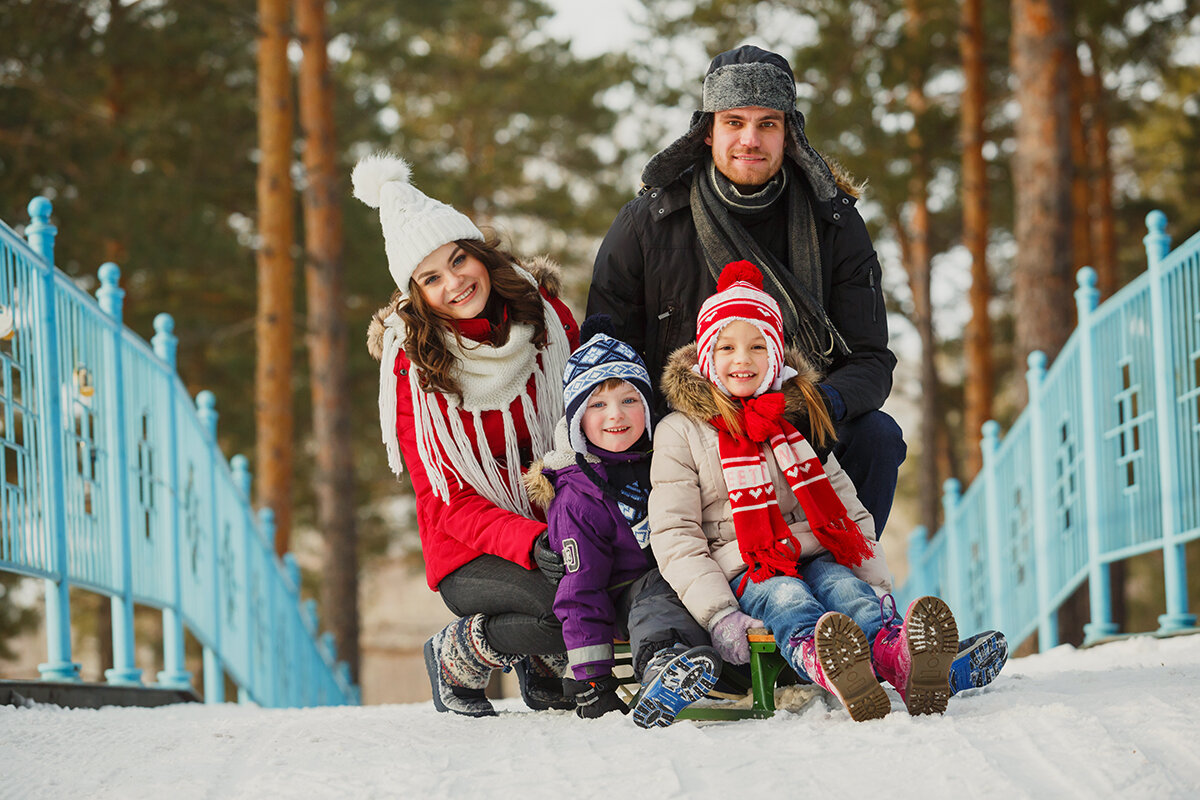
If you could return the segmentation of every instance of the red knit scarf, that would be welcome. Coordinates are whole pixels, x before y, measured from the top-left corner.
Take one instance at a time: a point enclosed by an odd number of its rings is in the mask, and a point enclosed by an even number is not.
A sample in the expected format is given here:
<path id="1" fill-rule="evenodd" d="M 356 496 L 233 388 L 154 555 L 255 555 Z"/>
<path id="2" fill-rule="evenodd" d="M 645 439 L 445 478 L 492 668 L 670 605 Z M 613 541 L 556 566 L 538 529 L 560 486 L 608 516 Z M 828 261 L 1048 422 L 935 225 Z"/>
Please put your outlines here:
<path id="1" fill-rule="evenodd" d="M 747 579 L 759 582 L 775 575 L 798 576 L 801 547 L 785 523 L 776 500 L 765 454 L 759 444 L 767 443 L 819 542 L 840 565 L 857 566 L 872 556 L 873 552 L 832 486 L 816 453 L 804 437 L 784 419 L 785 400 L 782 392 L 770 392 L 743 401 L 739 417 L 744 435 L 733 436 L 719 414 L 709 421 L 718 429 L 719 453 L 732 507 L 734 527 L 742 558 L 749 568 L 739 587 L 739 596 Z"/>

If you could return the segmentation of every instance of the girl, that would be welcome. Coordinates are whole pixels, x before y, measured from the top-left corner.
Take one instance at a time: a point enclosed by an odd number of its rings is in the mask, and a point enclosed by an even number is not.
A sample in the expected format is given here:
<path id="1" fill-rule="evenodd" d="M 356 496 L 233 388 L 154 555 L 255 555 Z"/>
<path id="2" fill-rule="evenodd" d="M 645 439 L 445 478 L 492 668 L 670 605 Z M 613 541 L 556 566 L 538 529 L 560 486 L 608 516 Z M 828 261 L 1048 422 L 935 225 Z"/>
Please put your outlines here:
<path id="1" fill-rule="evenodd" d="M 409 165 L 392 155 L 378 155 L 360 161 L 352 175 L 355 197 L 380 210 L 389 270 L 399 290 L 371 323 L 367 346 L 380 361 L 380 421 L 390 467 L 399 477 L 406 464 L 416 498 L 417 518 L 429 585 L 459 618 L 425 642 L 425 659 L 437 709 L 479 717 L 496 713 L 483 692 L 493 670 L 516 665 L 526 703 L 535 708 L 575 706 L 563 698 L 560 679 L 565 662 L 561 627 L 553 612 L 554 588 L 538 568 L 537 558 L 547 553 L 546 524 L 532 508 L 521 480 L 522 469 L 550 448 L 554 423 L 563 415 L 561 376 L 571 350 L 579 343 L 576 324 L 544 270 L 536 277 L 455 209 L 425 196 L 409 183 Z"/>
<path id="2" fill-rule="evenodd" d="M 651 474 L 651 545 L 662 572 L 694 617 L 708 628 L 721 658 L 737 663 L 746 660 L 745 630 L 762 623 L 772 630 L 781 653 L 799 674 L 835 694 L 856 721 L 880 717 L 890 711 L 890 702 L 876 679 L 876 672 L 898 689 L 911 714 L 943 712 L 950 694 L 948 675 L 958 644 L 955 620 L 943 601 L 929 596 L 913 602 L 902 623 L 882 613 L 892 582 L 882 551 L 876 549 L 872 519 L 855 494 L 854 486 L 828 450 L 834 429 L 816 385 L 818 375 L 794 352 L 783 353 L 781 316 L 776 302 L 762 290 L 762 274 L 744 260 L 725 267 L 716 293 L 702 305 L 697 322 L 697 344 L 675 351 L 664 374 L 663 391 L 674 410 L 658 425 Z"/>

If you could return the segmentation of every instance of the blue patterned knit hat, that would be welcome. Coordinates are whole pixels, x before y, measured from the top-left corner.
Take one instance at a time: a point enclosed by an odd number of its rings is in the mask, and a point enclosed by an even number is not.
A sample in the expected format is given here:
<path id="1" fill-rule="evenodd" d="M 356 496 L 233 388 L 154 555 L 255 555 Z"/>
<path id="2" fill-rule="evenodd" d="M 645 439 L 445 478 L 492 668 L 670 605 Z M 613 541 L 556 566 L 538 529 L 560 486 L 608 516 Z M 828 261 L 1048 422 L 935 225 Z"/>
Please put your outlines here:
<path id="1" fill-rule="evenodd" d="M 587 453 L 588 441 L 581 428 L 581 417 L 589 398 L 595 389 L 609 379 L 616 378 L 629 382 L 639 393 L 643 402 L 647 436 L 652 436 L 652 388 L 648 372 L 641 358 L 630 345 L 615 338 L 611 320 L 607 315 L 597 314 L 586 319 L 580 329 L 581 346 L 568 359 L 564 373 L 564 405 L 568 431 L 572 449 L 579 453 Z"/>

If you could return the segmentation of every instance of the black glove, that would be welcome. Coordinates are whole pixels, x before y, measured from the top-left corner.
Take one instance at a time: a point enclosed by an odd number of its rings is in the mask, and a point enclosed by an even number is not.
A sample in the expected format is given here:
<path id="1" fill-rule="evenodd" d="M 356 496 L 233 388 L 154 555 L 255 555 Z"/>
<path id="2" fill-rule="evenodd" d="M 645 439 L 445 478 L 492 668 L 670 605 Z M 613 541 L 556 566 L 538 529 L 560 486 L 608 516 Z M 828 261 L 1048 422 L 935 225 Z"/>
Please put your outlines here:
<path id="1" fill-rule="evenodd" d="M 577 681 L 571 678 L 563 678 L 564 695 L 575 699 L 577 716 L 587 719 L 598 718 L 612 711 L 619 711 L 623 714 L 629 714 L 629 709 L 617 694 L 618 681 L 612 674 L 587 681 Z"/>
<path id="2" fill-rule="evenodd" d="M 553 550 L 550 545 L 548 533 L 544 532 L 535 540 L 532 550 L 533 559 L 545 578 L 551 583 L 557 585 L 565 575 L 565 568 L 561 554 Z"/>

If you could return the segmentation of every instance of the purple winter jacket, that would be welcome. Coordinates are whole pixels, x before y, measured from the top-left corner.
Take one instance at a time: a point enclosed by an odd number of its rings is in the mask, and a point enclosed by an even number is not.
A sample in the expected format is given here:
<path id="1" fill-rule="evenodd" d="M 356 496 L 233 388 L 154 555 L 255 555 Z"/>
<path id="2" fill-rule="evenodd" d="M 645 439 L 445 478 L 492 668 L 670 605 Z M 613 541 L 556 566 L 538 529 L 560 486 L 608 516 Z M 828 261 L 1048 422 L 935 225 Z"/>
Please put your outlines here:
<path id="1" fill-rule="evenodd" d="M 561 623 L 569 662 L 577 681 L 610 674 L 614 664 L 613 637 L 626 629 L 626 619 L 617 619 L 616 599 L 627 585 L 647 572 L 652 565 L 648 552 L 642 549 L 616 504 L 582 472 L 569 445 L 564 449 L 556 430 L 556 449 L 543 459 L 540 482 L 533 477 L 539 465 L 534 463 L 526 477 L 532 499 L 548 501 L 547 524 L 552 547 L 563 554 L 566 572 L 557 589 L 554 610 Z M 601 479 L 607 479 L 606 464 L 650 458 L 647 452 L 612 453 L 593 447 L 588 462 Z"/>

